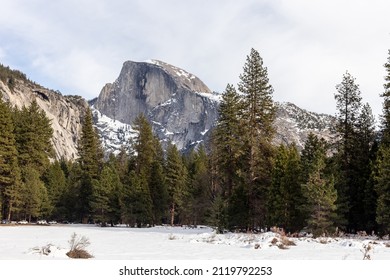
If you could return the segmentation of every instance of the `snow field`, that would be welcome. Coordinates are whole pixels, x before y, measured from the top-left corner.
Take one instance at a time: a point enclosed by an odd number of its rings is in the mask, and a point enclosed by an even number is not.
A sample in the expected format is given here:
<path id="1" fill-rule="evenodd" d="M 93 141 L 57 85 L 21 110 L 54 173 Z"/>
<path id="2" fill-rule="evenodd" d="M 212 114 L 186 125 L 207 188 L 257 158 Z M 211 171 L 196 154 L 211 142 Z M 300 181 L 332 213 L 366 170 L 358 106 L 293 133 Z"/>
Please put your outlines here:
<path id="1" fill-rule="evenodd" d="M 365 253 L 373 260 L 390 260 L 390 240 L 375 240 L 371 237 L 349 238 L 289 238 L 281 236 L 277 233 L 269 232 L 257 234 L 236 233 L 216 234 L 210 227 L 201 227 L 195 228 L 160 226 L 149 228 L 108 227 L 103 228 L 92 225 L 56 225 L 46 226 L 24 225 L 16 226 L 0 226 L 0 260 L 51 260 L 55 259 L 62 260 L 68 259 L 66 254 L 69 250 L 69 241 L 73 233 L 89 238 L 91 244 L 86 250 L 93 255 L 95 260 L 234 260 L 362 260 Z M 369 244 L 370 250 L 366 249 Z"/>

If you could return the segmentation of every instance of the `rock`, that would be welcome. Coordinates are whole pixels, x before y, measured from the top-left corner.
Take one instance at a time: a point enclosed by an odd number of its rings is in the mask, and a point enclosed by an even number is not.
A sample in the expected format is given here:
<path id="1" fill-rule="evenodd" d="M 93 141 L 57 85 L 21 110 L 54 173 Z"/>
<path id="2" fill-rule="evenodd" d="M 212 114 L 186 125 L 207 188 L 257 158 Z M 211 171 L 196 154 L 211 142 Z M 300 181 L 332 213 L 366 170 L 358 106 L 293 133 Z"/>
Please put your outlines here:
<path id="1" fill-rule="evenodd" d="M 13 81 L 15 85 L 12 89 L 7 85 L 0 81 L 0 89 L 4 99 L 10 101 L 11 104 L 20 108 L 24 106 L 28 107 L 34 99 L 43 110 L 51 121 L 53 132 L 52 142 L 57 160 L 63 158 L 67 160 L 71 160 L 77 158 L 77 142 L 80 136 L 82 119 L 89 104 L 83 98 L 76 96 L 64 96 L 57 92 L 45 88 L 27 80 L 18 80 Z"/>
<path id="2" fill-rule="evenodd" d="M 140 114 L 144 114 L 152 125 L 154 132 L 164 143 L 173 142 L 180 150 L 185 150 L 203 141 L 208 131 L 214 126 L 217 119 L 218 96 L 212 93 L 206 85 L 195 76 L 179 68 L 160 61 L 155 60 L 150 62 L 135 62 L 129 61 L 125 62 L 118 78 L 114 83 L 105 85 L 93 106 L 95 109 L 107 117 L 125 124 L 132 125 L 134 121 Z"/>

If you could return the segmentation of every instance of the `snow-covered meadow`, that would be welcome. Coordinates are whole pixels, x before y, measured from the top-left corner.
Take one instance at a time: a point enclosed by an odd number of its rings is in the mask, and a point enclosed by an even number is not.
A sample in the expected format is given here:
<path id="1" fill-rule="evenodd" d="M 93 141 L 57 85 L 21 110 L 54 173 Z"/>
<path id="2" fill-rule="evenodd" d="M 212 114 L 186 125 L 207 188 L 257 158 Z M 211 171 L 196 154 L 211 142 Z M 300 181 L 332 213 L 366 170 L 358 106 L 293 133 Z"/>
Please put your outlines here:
<path id="1" fill-rule="evenodd" d="M 92 225 L 52 225 L 48 226 L 28 225 L 17 225 L 13 226 L 0 226 L 0 260 L 55 259 L 68 259 L 66 254 L 69 250 L 69 241 L 74 232 L 79 236 L 86 236 L 91 244 L 86 249 L 98 260 L 202 260 L 220 260 L 231 259 L 254 260 L 258 259 L 269 260 L 363 260 L 364 254 L 373 260 L 390 260 L 390 240 L 379 240 L 375 237 L 313 238 L 307 237 L 299 238 L 283 237 L 276 233 L 270 232 L 257 234 L 235 233 L 217 234 L 209 227 L 188 228 L 163 226 L 148 228 L 108 227 L 104 228 Z M 292 242 L 296 245 L 287 245 Z M 369 250 L 365 249 L 370 246 Z"/>

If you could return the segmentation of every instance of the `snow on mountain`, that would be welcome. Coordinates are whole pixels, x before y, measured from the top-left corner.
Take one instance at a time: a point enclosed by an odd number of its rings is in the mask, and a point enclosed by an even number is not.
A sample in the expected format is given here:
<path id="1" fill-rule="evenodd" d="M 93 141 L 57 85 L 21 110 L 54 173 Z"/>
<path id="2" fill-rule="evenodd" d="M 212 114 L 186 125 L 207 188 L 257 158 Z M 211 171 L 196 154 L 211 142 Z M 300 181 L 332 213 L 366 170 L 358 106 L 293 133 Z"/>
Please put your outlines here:
<path id="1" fill-rule="evenodd" d="M 290 144 L 295 143 L 299 150 L 303 149 L 305 142 L 310 132 L 328 141 L 332 141 L 336 137 L 335 124 L 336 122 L 335 117 L 325 114 L 319 114 L 302 109 L 292 103 L 286 102 L 276 102 L 277 109 L 274 124 L 276 131 L 275 140 L 275 144 Z M 136 136 L 136 133 L 129 124 L 123 123 L 117 120 L 116 121 L 101 113 L 95 108 L 93 108 L 94 115 L 96 120 L 96 125 L 102 138 L 104 148 L 111 152 L 118 153 L 120 146 L 129 144 L 129 138 Z M 165 125 L 158 121 L 152 120 L 151 123 L 156 134 L 164 141 L 175 138 L 176 129 L 170 129 Z M 208 102 L 215 104 L 217 109 L 221 99 L 221 95 L 216 93 L 197 93 L 200 97 L 210 100 Z M 204 139 L 213 128 L 213 126 L 199 131 L 200 138 L 190 142 L 189 145 L 192 146 L 202 143 Z M 158 106 L 153 110 L 161 110 L 162 107 L 169 107 L 178 101 L 174 96 Z M 216 123 L 217 119 L 215 119 L 214 124 Z"/>
<path id="2" fill-rule="evenodd" d="M 91 105 L 92 115 L 93 113 L 94 124 L 100 136 L 101 142 L 104 150 L 107 154 L 111 153 L 118 154 L 121 148 L 125 147 L 127 150 L 131 140 L 132 139 L 137 136 L 137 132 L 132 129 L 131 125 L 123 123 L 117 120 L 112 119 L 101 113 L 92 106 Z"/>

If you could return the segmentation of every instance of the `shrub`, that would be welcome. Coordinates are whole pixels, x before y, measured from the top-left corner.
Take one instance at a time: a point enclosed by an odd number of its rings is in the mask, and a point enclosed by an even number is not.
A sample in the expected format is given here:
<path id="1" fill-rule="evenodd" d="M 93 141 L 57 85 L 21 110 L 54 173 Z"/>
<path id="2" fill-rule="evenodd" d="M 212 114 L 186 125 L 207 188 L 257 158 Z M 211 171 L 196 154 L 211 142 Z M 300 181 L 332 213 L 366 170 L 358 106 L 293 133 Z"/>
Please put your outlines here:
<path id="1" fill-rule="evenodd" d="M 281 243 L 286 246 L 296 246 L 296 243 L 293 241 L 284 236 L 282 236 L 281 239 Z"/>
<path id="2" fill-rule="evenodd" d="M 65 254 L 70 258 L 79 258 L 84 259 L 93 258 L 93 257 L 90 253 L 86 251 L 86 247 L 90 246 L 90 242 L 88 238 L 84 236 L 79 237 L 76 233 L 73 233 L 70 240 L 68 242 L 70 246 L 70 251 Z"/>
<path id="3" fill-rule="evenodd" d="M 362 249 L 361 250 L 362 254 L 363 252 L 363 260 L 371 260 L 371 253 L 373 249 L 373 246 L 372 248 L 371 243 L 367 243 L 369 244 L 364 244 Z"/>

